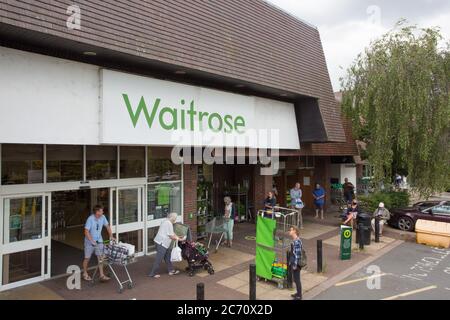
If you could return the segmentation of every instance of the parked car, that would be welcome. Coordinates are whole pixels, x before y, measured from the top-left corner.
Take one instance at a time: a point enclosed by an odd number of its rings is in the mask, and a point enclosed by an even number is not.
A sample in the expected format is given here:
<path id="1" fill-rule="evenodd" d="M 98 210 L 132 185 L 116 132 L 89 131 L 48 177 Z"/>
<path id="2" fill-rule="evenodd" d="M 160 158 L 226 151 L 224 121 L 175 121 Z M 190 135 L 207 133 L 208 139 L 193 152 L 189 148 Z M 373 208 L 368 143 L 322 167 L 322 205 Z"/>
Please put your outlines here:
<path id="1" fill-rule="evenodd" d="M 450 201 L 426 201 L 415 204 L 412 208 L 407 208 L 391 209 L 391 218 L 388 223 L 391 227 L 397 228 L 404 231 L 414 231 L 416 223 L 418 219 L 437 221 L 450 223 Z"/>

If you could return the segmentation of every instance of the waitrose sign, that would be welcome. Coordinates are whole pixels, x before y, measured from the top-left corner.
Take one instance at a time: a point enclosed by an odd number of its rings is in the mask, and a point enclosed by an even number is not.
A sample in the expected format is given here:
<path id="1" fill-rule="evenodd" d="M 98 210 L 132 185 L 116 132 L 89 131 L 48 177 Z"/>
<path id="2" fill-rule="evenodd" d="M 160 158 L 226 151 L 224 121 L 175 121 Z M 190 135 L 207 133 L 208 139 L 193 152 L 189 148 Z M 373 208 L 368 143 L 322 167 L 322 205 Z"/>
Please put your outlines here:
<path id="1" fill-rule="evenodd" d="M 178 144 L 197 146 L 240 147 L 264 148 L 269 147 L 269 142 L 264 139 L 253 140 L 248 137 L 270 129 L 279 130 L 280 149 L 300 149 L 294 108 L 292 104 L 266 99 L 236 94 L 138 76 L 107 70 L 101 70 L 101 118 L 100 143 L 107 144 L 122 144 L 171 146 Z M 180 142 L 181 137 L 195 137 L 187 140 Z"/>
<path id="2" fill-rule="evenodd" d="M 133 107 L 128 94 L 122 94 L 123 98 L 132 123 L 136 129 L 142 113 L 150 130 L 158 124 L 161 129 L 168 130 L 189 130 L 193 132 L 197 130 L 202 131 L 209 130 L 216 133 L 222 132 L 228 134 L 235 132 L 241 134 L 245 134 L 245 119 L 241 116 L 234 117 L 228 114 L 222 115 L 216 112 L 212 113 L 200 111 L 196 109 L 194 100 L 191 100 L 189 109 L 184 109 L 186 102 L 183 98 L 180 102 L 181 106 L 178 108 L 170 106 L 164 106 L 161 98 L 156 98 L 149 109 L 144 97 L 141 98 L 137 107 Z"/>

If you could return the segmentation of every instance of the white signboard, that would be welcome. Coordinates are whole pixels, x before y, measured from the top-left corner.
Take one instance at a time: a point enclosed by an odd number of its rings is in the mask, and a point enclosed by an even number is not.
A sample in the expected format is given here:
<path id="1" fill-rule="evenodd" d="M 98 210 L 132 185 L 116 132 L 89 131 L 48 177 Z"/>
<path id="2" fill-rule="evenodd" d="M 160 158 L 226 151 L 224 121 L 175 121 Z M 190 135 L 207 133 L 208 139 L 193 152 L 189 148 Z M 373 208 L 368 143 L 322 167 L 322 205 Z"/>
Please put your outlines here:
<path id="1" fill-rule="evenodd" d="M 161 145 L 170 146 L 177 145 L 198 146 L 237 147 L 295 149 L 300 149 L 294 108 L 293 104 L 225 92 L 133 75 L 102 69 L 102 91 L 100 143 L 109 144 Z"/>

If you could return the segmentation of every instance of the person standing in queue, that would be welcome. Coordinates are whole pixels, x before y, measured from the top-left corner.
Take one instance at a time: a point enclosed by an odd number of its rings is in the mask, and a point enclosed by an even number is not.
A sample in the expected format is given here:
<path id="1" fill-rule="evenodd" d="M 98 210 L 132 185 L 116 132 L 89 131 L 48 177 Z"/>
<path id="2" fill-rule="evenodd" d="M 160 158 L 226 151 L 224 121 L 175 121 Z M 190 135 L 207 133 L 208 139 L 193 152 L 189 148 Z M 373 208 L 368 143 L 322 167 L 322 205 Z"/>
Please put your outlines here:
<path id="1" fill-rule="evenodd" d="M 99 205 L 96 205 L 93 210 L 94 213 L 89 216 L 85 224 L 84 231 L 85 238 L 84 243 L 84 251 L 85 257 L 83 261 L 83 279 L 86 281 L 92 281 L 92 280 L 87 271 L 89 262 L 91 257 L 94 252 L 97 257 L 99 265 L 100 282 L 110 281 L 109 277 L 105 276 L 103 268 L 104 250 L 104 245 L 102 235 L 103 227 L 106 227 L 111 241 L 115 240 L 112 235 L 112 230 L 107 219 L 104 215 L 103 207 Z"/>
<path id="2" fill-rule="evenodd" d="M 316 186 L 314 190 L 313 189 L 314 204 L 316 208 L 316 214 L 315 218 L 318 219 L 319 217 L 319 210 L 321 213 L 321 220 L 324 220 L 324 214 L 325 198 L 326 194 L 324 188 L 319 185 L 321 184 L 317 183 L 316 182 Z"/>
<path id="3" fill-rule="evenodd" d="M 291 208 L 295 209 L 297 212 L 297 216 L 298 214 L 296 225 L 301 229 L 303 229 L 303 224 L 302 209 L 304 208 L 304 204 L 302 200 L 302 192 L 300 183 L 297 182 L 294 188 L 290 190 L 291 202 Z"/>
<path id="4" fill-rule="evenodd" d="M 236 213 L 236 208 L 230 197 L 228 197 L 228 196 L 224 198 L 225 208 L 224 216 L 226 223 L 226 229 L 227 231 L 224 236 L 226 243 L 227 246 L 231 248 L 232 247 L 233 235 L 234 223 L 237 216 Z"/>
<path id="5" fill-rule="evenodd" d="M 354 198 L 354 191 L 355 187 L 354 186 L 351 182 L 350 183 L 348 178 L 345 178 L 343 186 L 344 198 L 347 203 L 352 202 Z"/>
<path id="6" fill-rule="evenodd" d="M 274 210 L 276 206 L 276 199 L 273 193 L 274 192 L 268 192 L 266 199 L 264 201 L 264 216 L 268 218 L 273 218 Z"/>
<path id="7" fill-rule="evenodd" d="M 291 245 L 291 251 L 289 265 L 292 273 L 293 279 L 296 285 L 296 293 L 290 296 L 295 300 L 302 300 L 302 295 L 301 272 L 301 268 L 300 264 L 301 260 L 302 248 L 303 244 L 299 236 L 300 232 L 298 228 L 294 226 L 289 229 L 289 234 L 293 241 Z"/>

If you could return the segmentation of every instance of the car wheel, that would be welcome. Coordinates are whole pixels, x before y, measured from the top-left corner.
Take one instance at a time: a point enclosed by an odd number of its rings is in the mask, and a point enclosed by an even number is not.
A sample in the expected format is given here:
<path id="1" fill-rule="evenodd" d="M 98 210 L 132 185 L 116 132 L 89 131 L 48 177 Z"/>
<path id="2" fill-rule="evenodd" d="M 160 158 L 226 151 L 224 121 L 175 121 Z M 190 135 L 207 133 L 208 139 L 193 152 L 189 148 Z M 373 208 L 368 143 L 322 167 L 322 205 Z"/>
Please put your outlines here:
<path id="1" fill-rule="evenodd" d="M 398 221 L 398 226 L 400 230 L 405 231 L 413 231 L 414 229 L 414 223 L 412 219 L 408 217 L 401 217 Z"/>

